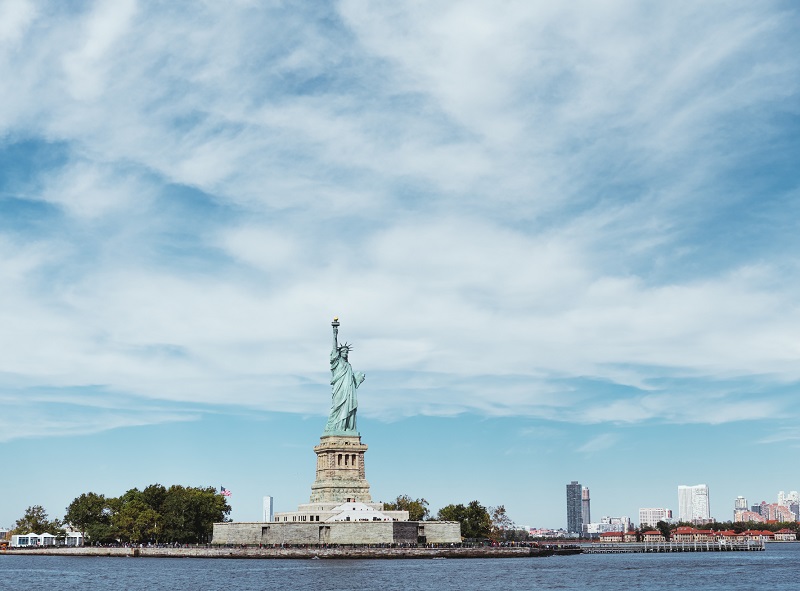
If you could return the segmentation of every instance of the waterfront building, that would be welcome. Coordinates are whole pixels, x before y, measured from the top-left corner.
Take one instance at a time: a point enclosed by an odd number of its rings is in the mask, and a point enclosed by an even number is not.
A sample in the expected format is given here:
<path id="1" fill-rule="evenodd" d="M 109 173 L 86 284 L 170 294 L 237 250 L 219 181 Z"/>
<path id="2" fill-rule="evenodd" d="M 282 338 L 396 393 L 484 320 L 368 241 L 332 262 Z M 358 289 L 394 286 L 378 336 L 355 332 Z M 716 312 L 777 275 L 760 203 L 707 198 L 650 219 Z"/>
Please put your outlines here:
<path id="1" fill-rule="evenodd" d="M 710 507 L 708 486 L 704 484 L 691 486 L 683 485 L 678 486 L 678 494 L 679 520 L 685 522 L 708 522 L 710 519 Z"/>
<path id="2" fill-rule="evenodd" d="M 595 538 L 605 533 L 613 532 L 617 532 L 621 533 L 624 532 L 624 527 L 622 523 L 588 523 L 590 524 L 583 524 L 584 532 L 589 538 Z"/>
<path id="3" fill-rule="evenodd" d="M 656 530 L 650 530 L 642 533 L 642 541 L 649 543 L 665 542 L 666 540 L 661 532 Z"/>
<path id="4" fill-rule="evenodd" d="M 581 513 L 582 525 L 585 525 L 591 523 L 590 500 L 590 492 L 588 487 L 582 487 L 581 508 Z"/>
<path id="5" fill-rule="evenodd" d="M 601 543 L 620 543 L 624 541 L 624 533 L 620 531 L 616 532 L 605 532 L 600 534 L 599 538 Z"/>
<path id="6" fill-rule="evenodd" d="M 566 485 L 567 524 L 567 533 L 580 535 L 583 531 L 582 512 L 582 487 L 577 480 Z"/>
<path id="7" fill-rule="evenodd" d="M 659 521 L 663 521 L 669 523 L 673 520 L 673 515 L 672 510 L 665 508 L 639 508 L 639 521 L 640 527 L 644 527 L 648 525 L 652 527 L 656 526 Z"/>
<path id="8" fill-rule="evenodd" d="M 536 528 L 530 528 L 529 533 L 532 537 L 537 538 L 563 538 L 567 537 L 567 533 L 564 529 Z"/>
<path id="9" fill-rule="evenodd" d="M 794 531 L 787 529 L 782 529 L 775 533 L 775 541 L 796 541 L 797 539 L 796 533 Z"/>
<path id="10" fill-rule="evenodd" d="M 60 546 L 75 547 L 83 545 L 83 536 L 81 532 L 71 531 L 67 531 L 65 538 L 61 539 L 53 535 L 46 532 L 41 534 L 31 532 L 24 534 L 16 534 L 11 536 L 10 546 L 18 548 L 29 547 L 53 547 Z"/>
<path id="11" fill-rule="evenodd" d="M 746 530 L 741 534 L 744 539 L 754 541 L 775 541 L 775 533 L 767 530 Z"/>

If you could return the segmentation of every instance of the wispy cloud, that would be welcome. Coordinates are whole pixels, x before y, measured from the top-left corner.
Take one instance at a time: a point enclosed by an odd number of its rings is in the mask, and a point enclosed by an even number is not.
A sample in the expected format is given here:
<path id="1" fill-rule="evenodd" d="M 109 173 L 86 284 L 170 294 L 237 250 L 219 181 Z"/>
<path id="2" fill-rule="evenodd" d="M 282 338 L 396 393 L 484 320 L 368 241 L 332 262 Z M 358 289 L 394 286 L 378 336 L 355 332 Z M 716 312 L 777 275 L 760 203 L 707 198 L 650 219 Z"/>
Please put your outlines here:
<path id="1" fill-rule="evenodd" d="M 773 433 L 761 439 L 756 443 L 763 444 L 773 444 L 777 443 L 784 444 L 794 444 L 793 447 L 800 445 L 800 429 L 794 428 L 780 428 Z"/>
<path id="2" fill-rule="evenodd" d="M 165 403 L 231 404 L 290 412 L 323 414 L 329 317 L 342 316 L 344 335 L 359 345 L 352 362 L 368 373 L 366 387 L 385 394 L 363 410 L 388 421 L 413 414 L 519 416 L 578 423 L 631 422 L 720 423 L 798 414 L 784 387 L 799 382 L 797 235 L 797 174 L 784 154 L 796 152 L 798 131 L 781 119 L 796 112 L 800 64 L 794 11 L 779 3 L 646 6 L 631 2 L 554 4 L 508 3 L 503 10 L 478 2 L 405 5 L 349 0 L 325 9 L 247 4 L 154 6 L 128 2 L 79 8 L 8 1 L 0 7 L 0 78 L 16 82 L 0 103 L 0 326 L 0 390 L 103 386 L 108 391 Z M 741 393 L 754 383 L 761 398 L 756 405 Z M 132 421 L 158 420 L 153 412 Z"/>
<path id="3" fill-rule="evenodd" d="M 604 433 L 592 438 L 577 448 L 576 452 L 587 454 L 591 454 L 609 449 L 615 445 L 619 439 L 618 435 L 608 433 Z"/>

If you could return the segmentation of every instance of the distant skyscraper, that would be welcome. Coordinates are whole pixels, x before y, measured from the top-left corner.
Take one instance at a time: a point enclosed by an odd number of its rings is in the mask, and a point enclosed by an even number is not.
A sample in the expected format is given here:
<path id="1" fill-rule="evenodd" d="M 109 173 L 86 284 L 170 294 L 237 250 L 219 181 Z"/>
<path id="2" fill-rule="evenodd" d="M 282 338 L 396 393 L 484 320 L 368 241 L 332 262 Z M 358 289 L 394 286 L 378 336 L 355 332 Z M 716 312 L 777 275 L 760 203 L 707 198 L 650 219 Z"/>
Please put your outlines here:
<path id="1" fill-rule="evenodd" d="M 274 521 L 274 517 L 273 496 L 263 496 L 263 515 L 262 520 L 265 522 L 270 522 Z"/>
<path id="2" fill-rule="evenodd" d="M 582 491 L 581 512 L 582 526 L 591 523 L 590 504 L 590 492 L 588 487 L 583 487 Z"/>
<path id="3" fill-rule="evenodd" d="M 567 521 L 567 529 L 568 533 L 582 534 L 582 487 L 577 481 L 573 481 L 566 485 Z"/>
<path id="4" fill-rule="evenodd" d="M 734 514 L 741 511 L 747 511 L 748 509 L 747 499 L 742 496 L 738 496 L 735 501 L 734 510 Z"/>
<path id="5" fill-rule="evenodd" d="M 679 485 L 678 492 L 679 520 L 686 522 L 702 521 L 710 519 L 710 508 L 708 486 L 703 484 L 693 486 Z"/>

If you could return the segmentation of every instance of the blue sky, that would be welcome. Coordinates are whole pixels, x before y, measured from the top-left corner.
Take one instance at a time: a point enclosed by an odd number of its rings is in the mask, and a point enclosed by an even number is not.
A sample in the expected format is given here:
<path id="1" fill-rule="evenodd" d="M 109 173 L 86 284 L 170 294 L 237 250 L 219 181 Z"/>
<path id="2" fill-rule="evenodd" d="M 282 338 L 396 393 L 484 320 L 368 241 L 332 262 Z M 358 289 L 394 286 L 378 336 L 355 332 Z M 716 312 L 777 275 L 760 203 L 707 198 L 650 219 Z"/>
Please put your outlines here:
<path id="1" fill-rule="evenodd" d="M 676 507 L 678 484 L 709 484 L 713 516 L 730 519 L 735 496 L 774 501 L 778 491 L 800 489 L 791 465 L 800 443 L 800 262 L 800 38 L 800 11 L 792 2 L 457 2 L 209 3 L 69 2 L 0 1 L 0 403 L 0 464 L 6 491 L 0 504 L 0 525 L 12 525 L 28 505 L 41 504 L 55 517 L 82 491 L 114 495 L 153 483 L 229 487 L 235 520 L 258 519 L 262 495 L 274 494 L 278 511 L 307 501 L 314 475 L 313 447 L 324 426 L 329 405 L 328 351 L 332 316 L 341 317 L 341 336 L 356 345 L 350 361 L 368 376 L 360 391 L 359 421 L 374 498 L 426 497 L 434 510 L 453 501 L 504 504 L 517 524 L 564 527 L 566 483 L 577 479 L 592 490 L 593 515 L 637 516 L 638 507 Z"/>

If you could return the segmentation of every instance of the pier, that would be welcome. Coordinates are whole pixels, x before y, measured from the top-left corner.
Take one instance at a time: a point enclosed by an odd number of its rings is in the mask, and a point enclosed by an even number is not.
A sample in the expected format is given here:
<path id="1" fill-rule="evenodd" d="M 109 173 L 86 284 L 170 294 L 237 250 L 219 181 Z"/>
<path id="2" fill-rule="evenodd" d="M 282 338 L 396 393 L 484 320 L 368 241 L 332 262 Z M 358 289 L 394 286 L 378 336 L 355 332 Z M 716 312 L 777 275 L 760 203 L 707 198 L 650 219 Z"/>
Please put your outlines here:
<path id="1" fill-rule="evenodd" d="M 740 551 L 765 551 L 764 541 L 747 540 L 745 541 L 666 542 L 648 542 L 604 543 L 582 544 L 581 549 L 583 554 L 606 554 L 639 553 L 693 552 L 717 552 Z"/>

